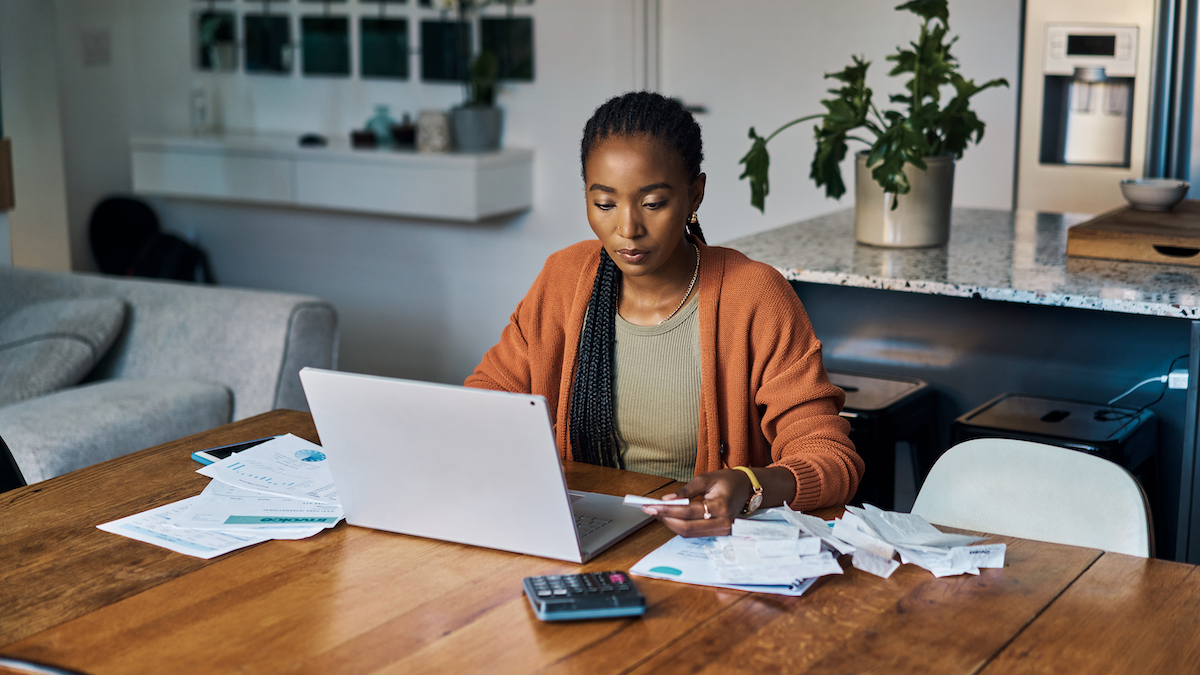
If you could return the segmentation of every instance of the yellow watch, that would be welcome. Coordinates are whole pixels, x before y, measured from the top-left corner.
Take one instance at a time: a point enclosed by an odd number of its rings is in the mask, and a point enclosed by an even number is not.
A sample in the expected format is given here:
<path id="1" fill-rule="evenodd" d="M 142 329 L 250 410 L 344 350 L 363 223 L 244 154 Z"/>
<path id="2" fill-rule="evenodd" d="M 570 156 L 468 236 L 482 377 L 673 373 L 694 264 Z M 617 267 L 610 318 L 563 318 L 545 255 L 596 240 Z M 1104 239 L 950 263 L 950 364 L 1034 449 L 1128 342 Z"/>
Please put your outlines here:
<path id="1" fill-rule="evenodd" d="M 751 469 L 743 466 L 734 467 L 734 469 L 744 472 L 749 477 L 754 491 L 741 514 L 748 514 L 753 512 L 760 507 L 763 499 L 763 488 L 755 475 Z"/>

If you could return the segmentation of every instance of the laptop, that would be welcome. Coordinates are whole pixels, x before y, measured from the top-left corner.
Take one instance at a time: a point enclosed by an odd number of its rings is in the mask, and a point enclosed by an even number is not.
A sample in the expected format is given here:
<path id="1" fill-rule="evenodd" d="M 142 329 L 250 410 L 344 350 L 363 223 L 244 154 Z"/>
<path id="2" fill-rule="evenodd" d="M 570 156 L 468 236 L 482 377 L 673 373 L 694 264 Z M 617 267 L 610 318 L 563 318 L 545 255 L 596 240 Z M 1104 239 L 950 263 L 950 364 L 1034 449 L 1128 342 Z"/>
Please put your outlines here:
<path id="1" fill-rule="evenodd" d="M 592 558 L 653 519 L 638 508 L 623 505 L 623 497 L 568 490 L 554 437 L 550 412 L 544 397 L 306 368 L 299 374 L 348 522 L 352 525 L 580 563 Z"/>

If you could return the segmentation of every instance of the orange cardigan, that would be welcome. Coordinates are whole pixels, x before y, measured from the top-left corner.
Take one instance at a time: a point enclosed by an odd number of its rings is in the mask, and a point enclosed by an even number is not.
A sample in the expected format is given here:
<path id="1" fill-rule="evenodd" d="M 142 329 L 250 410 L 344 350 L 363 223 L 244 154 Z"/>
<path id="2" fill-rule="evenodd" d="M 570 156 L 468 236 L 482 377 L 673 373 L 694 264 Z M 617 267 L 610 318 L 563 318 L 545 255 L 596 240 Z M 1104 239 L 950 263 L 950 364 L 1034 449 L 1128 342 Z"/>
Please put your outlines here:
<path id="1" fill-rule="evenodd" d="M 837 414 L 844 402 L 844 392 L 830 383 L 822 364 L 821 345 L 794 290 L 777 271 L 734 250 L 701 245 L 698 283 L 702 364 L 702 385 L 696 465 L 697 474 L 735 466 L 784 466 L 796 475 L 797 493 L 791 508 L 804 510 L 846 503 L 853 495 L 865 467 L 847 436 L 850 424 Z M 552 254 L 495 345 L 465 382 L 466 386 L 543 395 L 555 414 L 557 443 L 563 460 L 571 460 L 568 429 L 571 391 L 579 338 L 602 250 L 599 241 L 588 240 Z"/>

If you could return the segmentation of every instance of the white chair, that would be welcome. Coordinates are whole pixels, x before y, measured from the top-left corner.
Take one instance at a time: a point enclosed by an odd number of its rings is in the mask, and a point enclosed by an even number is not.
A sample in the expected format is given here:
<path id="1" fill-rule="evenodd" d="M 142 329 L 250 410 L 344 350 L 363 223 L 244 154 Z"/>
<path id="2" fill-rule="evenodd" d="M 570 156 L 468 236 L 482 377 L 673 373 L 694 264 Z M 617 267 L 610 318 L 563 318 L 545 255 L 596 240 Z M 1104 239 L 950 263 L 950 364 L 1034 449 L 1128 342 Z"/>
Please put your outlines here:
<path id="1" fill-rule="evenodd" d="M 1150 510 L 1141 487 L 1128 471 L 1111 461 L 1066 448 L 1013 439 L 983 438 L 970 440 L 953 447 L 935 462 L 915 501 L 912 512 L 937 525 L 1091 548 L 1143 557 L 1154 554 Z"/>

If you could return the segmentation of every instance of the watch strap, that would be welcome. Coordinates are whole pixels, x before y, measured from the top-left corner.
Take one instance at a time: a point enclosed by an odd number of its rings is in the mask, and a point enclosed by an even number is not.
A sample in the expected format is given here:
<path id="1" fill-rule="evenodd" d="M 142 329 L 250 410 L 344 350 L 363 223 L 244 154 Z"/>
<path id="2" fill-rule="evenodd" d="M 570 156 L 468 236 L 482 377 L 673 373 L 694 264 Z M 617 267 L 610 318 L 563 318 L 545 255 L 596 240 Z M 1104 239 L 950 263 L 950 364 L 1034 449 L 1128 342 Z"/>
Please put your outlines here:
<path id="1" fill-rule="evenodd" d="M 744 466 L 738 466 L 732 468 L 743 472 L 748 476 L 751 482 L 753 490 L 753 494 L 748 502 L 746 507 L 742 513 L 749 513 L 754 511 L 761 504 L 763 492 L 763 488 L 753 471 L 749 468 Z"/>

